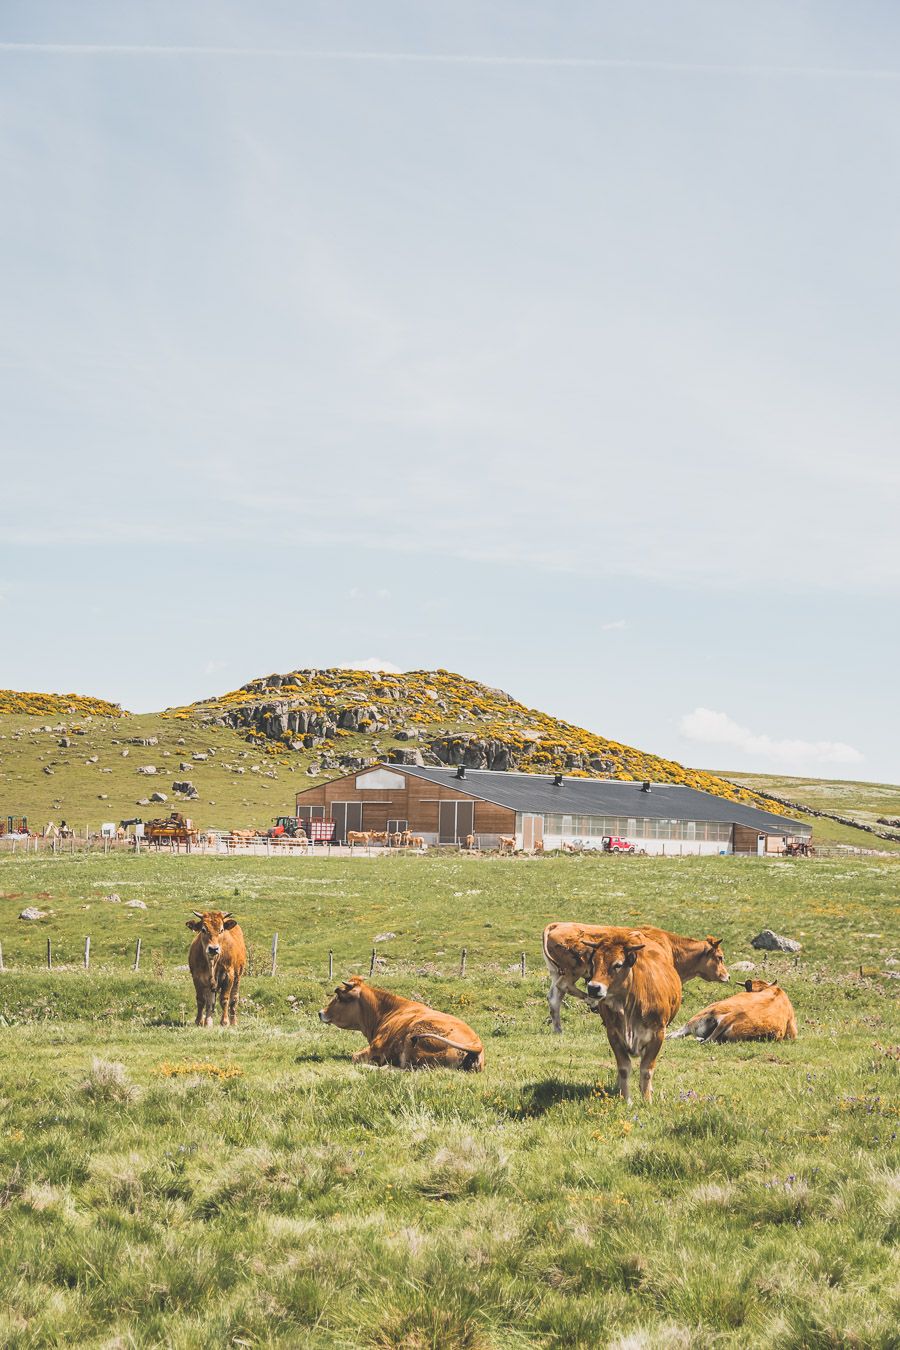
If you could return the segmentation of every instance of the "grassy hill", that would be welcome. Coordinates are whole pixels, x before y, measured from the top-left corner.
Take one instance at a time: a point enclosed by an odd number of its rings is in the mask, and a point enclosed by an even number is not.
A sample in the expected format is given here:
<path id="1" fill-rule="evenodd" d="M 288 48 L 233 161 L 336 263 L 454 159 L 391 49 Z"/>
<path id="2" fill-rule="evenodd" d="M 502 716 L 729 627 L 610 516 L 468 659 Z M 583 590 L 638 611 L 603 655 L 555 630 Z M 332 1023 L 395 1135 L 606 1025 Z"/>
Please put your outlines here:
<path id="1" fill-rule="evenodd" d="M 432 857 L 364 860 L 211 858 L 0 857 L 0 934 L 7 969 L 0 979 L 0 1194 L 4 1259 L 0 1264 L 0 1344 L 12 1350 L 49 1346 L 371 1347 L 375 1350 L 561 1350 L 565 1347 L 886 1350 L 897 1346 L 899 1204 L 896 863 L 886 860 L 608 859 L 478 860 Z M 610 1096 L 616 1070 L 599 1019 L 569 999 L 561 1039 L 549 1033 L 540 933 L 546 921 L 576 914 L 722 936 L 726 957 L 784 985 L 798 1013 L 797 1042 L 724 1045 L 669 1041 L 660 1058 L 652 1107 Z M 373 939 L 382 932 L 379 984 L 461 1015 L 485 1040 L 483 1075 L 370 1071 L 349 1062 L 362 1038 L 319 1023 L 331 949 L 337 977 L 366 970 Z M 226 905 L 240 920 L 254 957 L 237 1030 L 195 1029 L 184 922 L 192 909 Z M 760 955 L 748 939 L 764 925 L 802 941 L 798 956 Z M 731 989 L 689 982 L 677 1023 Z M 278 975 L 267 974 L 272 931 L 280 931 Z M 15 918 L 26 902 L 48 915 L 32 925 Z M 79 969 L 85 934 L 92 935 L 92 970 Z M 144 948 L 140 973 L 130 970 L 137 935 Z M 53 939 L 54 971 L 43 967 L 46 939 Z M 461 946 L 470 953 L 467 978 L 458 977 Z"/>
<path id="2" fill-rule="evenodd" d="M 822 843 L 859 845 L 864 836 L 852 823 L 896 836 L 896 840 L 886 840 L 869 835 L 869 846 L 891 852 L 900 850 L 900 825 L 893 826 L 882 821 L 900 820 L 900 786 L 844 780 L 832 780 L 773 775 L 724 772 L 722 776 L 755 792 L 770 794 L 798 804 L 795 818 L 807 820 L 812 826 L 817 840 Z M 814 812 L 823 811 L 844 818 L 844 823 L 818 815 L 804 814 L 803 806 Z"/>
<path id="3" fill-rule="evenodd" d="M 62 819 L 77 827 L 183 809 L 200 827 L 263 826 L 292 809 L 296 790 L 379 759 L 402 763 L 451 764 L 686 784 L 735 800 L 772 807 L 757 797 L 753 788 L 776 781 L 738 777 L 733 781 L 623 745 L 521 704 L 506 693 L 441 669 L 395 675 L 331 669 L 303 670 L 256 679 L 239 689 L 190 705 L 134 716 L 105 701 L 75 696 L 0 692 L 0 817 L 26 814 L 33 828 Z M 880 843 L 850 828 L 815 821 L 816 836 L 865 846 Z M 191 782 L 198 796 L 176 794 L 173 783 Z M 155 790 L 166 794 L 165 804 L 147 801 Z"/>

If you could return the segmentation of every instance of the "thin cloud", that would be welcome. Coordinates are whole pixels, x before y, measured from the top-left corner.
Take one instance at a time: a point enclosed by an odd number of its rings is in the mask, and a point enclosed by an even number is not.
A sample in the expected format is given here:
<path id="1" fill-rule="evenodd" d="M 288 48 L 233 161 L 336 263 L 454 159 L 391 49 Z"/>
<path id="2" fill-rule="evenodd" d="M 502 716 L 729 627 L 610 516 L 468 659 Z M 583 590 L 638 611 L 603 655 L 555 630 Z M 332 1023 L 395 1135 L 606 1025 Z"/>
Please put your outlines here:
<path id="1" fill-rule="evenodd" d="M 626 629 L 627 625 L 627 621 L 623 619 L 609 622 L 601 625 L 601 631 L 610 631 Z"/>
<path id="2" fill-rule="evenodd" d="M 402 668 L 381 658 L 375 657 L 371 657 L 338 664 L 336 668 L 342 670 L 354 670 L 395 674 L 402 673 Z"/>
<path id="3" fill-rule="evenodd" d="M 900 70 L 892 68 L 713 63 L 570 56 L 534 56 L 515 54 L 454 53 L 224 46 L 0 42 L 0 53 L 87 57 L 214 58 L 259 58 L 303 61 L 402 64 L 431 64 L 469 66 L 574 69 L 697 74 L 893 80 L 900 79 Z"/>
<path id="4" fill-rule="evenodd" d="M 789 738 L 774 738 L 764 733 L 756 733 L 741 725 L 725 713 L 699 707 L 681 717 L 678 730 L 685 738 L 698 744 L 713 745 L 743 753 L 756 759 L 780 765 L 819 764 L 854 764 L 863 761 L 864 757 L 856 748 L 844 742 L 825 740 L 813 741 Z"/>

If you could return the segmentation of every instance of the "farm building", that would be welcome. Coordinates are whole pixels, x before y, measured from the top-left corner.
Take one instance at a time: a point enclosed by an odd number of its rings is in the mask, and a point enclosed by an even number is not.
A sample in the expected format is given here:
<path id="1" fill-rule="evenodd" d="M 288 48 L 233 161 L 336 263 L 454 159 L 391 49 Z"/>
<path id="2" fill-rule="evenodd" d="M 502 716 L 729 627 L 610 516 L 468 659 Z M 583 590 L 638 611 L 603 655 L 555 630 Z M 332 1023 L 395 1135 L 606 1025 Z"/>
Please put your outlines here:
<path id="1" fill-rule="evenodd" d="M 790 840 L 808 840 L 812 830 L 805 824 L 686 786 L 473 769 L 381 764 L 360 770 L 296 794 L 296 814 L 308 825 L 318 819 L 334 820 L 334 840 L 344 842 L 348 830 L 399 832 L 407 828 L 430 844 L 457 844 L 474 834 L 481 848 L 496 847 L 501 836 L 515 836 L 519 849 L 554 848 L 580 841 L 583 847 L 602 847 L 603 838 L 622 837 L 651 854 L 782 853 Z"/>

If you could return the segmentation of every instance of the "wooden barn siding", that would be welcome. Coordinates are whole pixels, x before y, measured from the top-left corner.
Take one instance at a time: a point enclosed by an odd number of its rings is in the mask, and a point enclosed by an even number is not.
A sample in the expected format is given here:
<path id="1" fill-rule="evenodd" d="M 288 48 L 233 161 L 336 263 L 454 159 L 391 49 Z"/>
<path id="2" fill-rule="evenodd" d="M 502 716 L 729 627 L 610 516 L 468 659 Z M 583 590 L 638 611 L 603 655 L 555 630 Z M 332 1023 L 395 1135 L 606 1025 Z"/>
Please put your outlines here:
<path id="1" fill-rule="evenodd" d="M 355 774 L 297 793 L 297 806 L 331 806 L 332 802 L 358 801 L 364 804 L 363 825 L 365 829 L 384 830 L 388 819 L 407 819 L 413 833 L 438 833 L 438 802 L 464 799 L 475 801 L 474 833 L 479 834 L 515 834 L 516 811 L 473 798 L 465 789 L 465 784 L 439 785 L 405 774 L 406 790 L 394 789 L 357 790 Z M 390 766 L 392 772 L 403 773 L 402 766 Z"/>

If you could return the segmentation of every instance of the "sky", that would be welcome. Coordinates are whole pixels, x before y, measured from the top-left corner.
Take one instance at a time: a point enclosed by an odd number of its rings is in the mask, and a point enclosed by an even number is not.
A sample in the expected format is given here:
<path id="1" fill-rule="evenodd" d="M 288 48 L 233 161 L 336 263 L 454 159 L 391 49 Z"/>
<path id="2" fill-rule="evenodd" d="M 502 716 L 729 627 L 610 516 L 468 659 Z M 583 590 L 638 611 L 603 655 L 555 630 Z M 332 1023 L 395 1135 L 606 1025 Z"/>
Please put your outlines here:
<path id="1" fill-rule="evenodd" d="M 900 11 L 895 4 L 660 0 L 639 5 L 480 0 L 54 2 L 5 0 L 0 15 L 0 686 L 97 694 L 140 712 L 204 697 L 272 671 L 358 662 L 456 670 L 601 734 L 701 767 L 900 782 L 897 718 L 900 262 Z"/>

